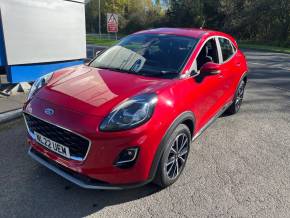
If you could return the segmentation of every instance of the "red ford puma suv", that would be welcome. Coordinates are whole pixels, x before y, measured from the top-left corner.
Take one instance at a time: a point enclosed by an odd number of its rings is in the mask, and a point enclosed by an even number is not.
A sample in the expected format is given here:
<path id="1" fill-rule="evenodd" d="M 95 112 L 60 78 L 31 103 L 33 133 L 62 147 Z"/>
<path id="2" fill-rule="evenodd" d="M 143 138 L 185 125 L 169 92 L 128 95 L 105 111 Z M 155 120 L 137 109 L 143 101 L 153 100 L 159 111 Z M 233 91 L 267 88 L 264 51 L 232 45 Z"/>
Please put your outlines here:
<path id="1" fill-rule="evenodd" d="M 122 39 L 115 45 L 101 52 L 88 64 L 63 69 L 46 75 L 35 81 L 23 110 L 24 118 L 28 129 L 29 155 L 34 159 L 59 175 L 84 188 L 101 189 L 117 189 L 140 186 L 152 181 L 163 187 L 169 186 L 176 181 L 184 169 L 192 141 L 217 117 L 225 112 L 232 114 L 238 112 L 242 102 L 248 71 L 245 57 L 232 37 L 221 32 L 198 29 L 162 28 L 138 32 Z"/>

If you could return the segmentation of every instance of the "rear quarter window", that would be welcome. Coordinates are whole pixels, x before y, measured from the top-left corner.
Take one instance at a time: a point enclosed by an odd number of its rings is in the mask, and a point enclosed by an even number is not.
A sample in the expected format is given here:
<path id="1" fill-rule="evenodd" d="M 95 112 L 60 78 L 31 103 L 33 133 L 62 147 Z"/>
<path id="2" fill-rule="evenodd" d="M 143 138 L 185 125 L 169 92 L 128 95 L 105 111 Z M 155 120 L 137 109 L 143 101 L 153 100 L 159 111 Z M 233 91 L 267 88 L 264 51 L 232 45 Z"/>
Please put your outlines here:
<path id="1" fill-rule="evenodd" d="M 219 41 L 222 53 L 223 61 L 224 62 L 230 59 L 234 53 L 235 52 L 233 48 L 232 44 L 229 40 L 225 38 L 220 38 L 219 36 Z"/>

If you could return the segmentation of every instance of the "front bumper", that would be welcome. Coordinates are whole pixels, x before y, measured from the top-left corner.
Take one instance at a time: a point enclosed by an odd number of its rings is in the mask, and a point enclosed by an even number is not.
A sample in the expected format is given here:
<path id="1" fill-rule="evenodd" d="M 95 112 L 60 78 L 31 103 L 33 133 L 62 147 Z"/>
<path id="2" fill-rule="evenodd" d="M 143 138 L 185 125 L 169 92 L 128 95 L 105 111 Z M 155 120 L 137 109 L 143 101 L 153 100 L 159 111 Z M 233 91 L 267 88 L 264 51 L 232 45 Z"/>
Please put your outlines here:
<path id="1" fill-rule="evenodd" d="M 30 146 L 28 153 L 29 156 L 36 161 L 54 172 L 60 176 L 61 176 L 71 182 L 83 188 L 89 189 L 93 189 L 114 190 L 120 190 L 132 188 L 136 188 L 147 184 L 147 183 L 151 182 L 150 180 L 140 183 L 135 184 L 121 185 L 120 186 L 112 185 L 108 183 L 96 180 L 83 175 L 79 174 L 52 161 L 31 147 Z"/>
<path id="2" fill-rule="evenodd" d="M 28 142 L 34 151 L 41 155 L 41 158 L 30 150 L 29 154 L 36 160 L 58 174 L 62 176 L 84 188 L 109 189 L 118 189 L 138 186 L 146 183 L 152 179 L 153 175 L 152 164 L 158 147 L 164 133 L 165 129 L 160 128 L 160 120 L 153 120 L 140 127 L 131 130 L 116 132 L 99 132 L 98 127 L 103 118 L 86 114 L 78 113 L 66 108 L 56 105 L 36 97 L 24 107 L 23 112 L 33 116 L 54 125 L 73 132 L 89 139 L 91 143 L 86 157 L 82 160 L 73 160 L 65 158 L 49 150 L 43 146 L 37 143 L 32 134 L 28 134 Z M 121 169 L 114 165 L 116 159 L 123 150 L 129 147 L 135 147 L 136 145 L 139 149 L 138 156 L 135 165 L 127 169 Z M 47 107 L 55 109 L 55 116 L 48 116 L 43 112 Z M 87 179 L 80 179 L 79 176 L 89 178 L 89 183 Z"/>

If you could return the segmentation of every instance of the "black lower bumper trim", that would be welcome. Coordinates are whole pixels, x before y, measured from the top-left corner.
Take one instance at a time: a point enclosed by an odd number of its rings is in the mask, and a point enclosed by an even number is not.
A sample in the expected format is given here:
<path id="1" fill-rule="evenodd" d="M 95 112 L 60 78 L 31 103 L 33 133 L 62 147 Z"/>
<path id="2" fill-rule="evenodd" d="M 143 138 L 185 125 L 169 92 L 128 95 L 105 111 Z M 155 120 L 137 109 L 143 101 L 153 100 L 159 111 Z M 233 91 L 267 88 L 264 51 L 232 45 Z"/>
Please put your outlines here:
<path id="1" fill-rule="evenodd" d="M 144 185 L 150 182 L 151 181 L 146 181 L 142 183 L 125 185 L 112 185 L 108 183 L 90 178 L 88 177 L 75 172 L 49 159 L 31 147 L 28 152 L 29 156 L 38 162 L 54 172 L 59 175 L 73 183 L 83 188 L 88 189 L 93 189 L 114 190 L 120 190 L 132 188 L 136 188 Z"/>

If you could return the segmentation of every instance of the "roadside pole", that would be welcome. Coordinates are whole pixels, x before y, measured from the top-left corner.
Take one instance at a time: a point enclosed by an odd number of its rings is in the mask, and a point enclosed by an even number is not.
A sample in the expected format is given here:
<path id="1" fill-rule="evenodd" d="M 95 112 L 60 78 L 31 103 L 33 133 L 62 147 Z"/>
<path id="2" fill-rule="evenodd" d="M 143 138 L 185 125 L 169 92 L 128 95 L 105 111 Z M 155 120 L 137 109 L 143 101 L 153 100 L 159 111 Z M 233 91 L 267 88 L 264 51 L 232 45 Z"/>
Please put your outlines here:
<path id="1" fill-rule="evenodd" d="M 99 37 L 101 40 L 101 8 L 100 10 L 101 6 L 101 0 L 99 0 Z"/>

